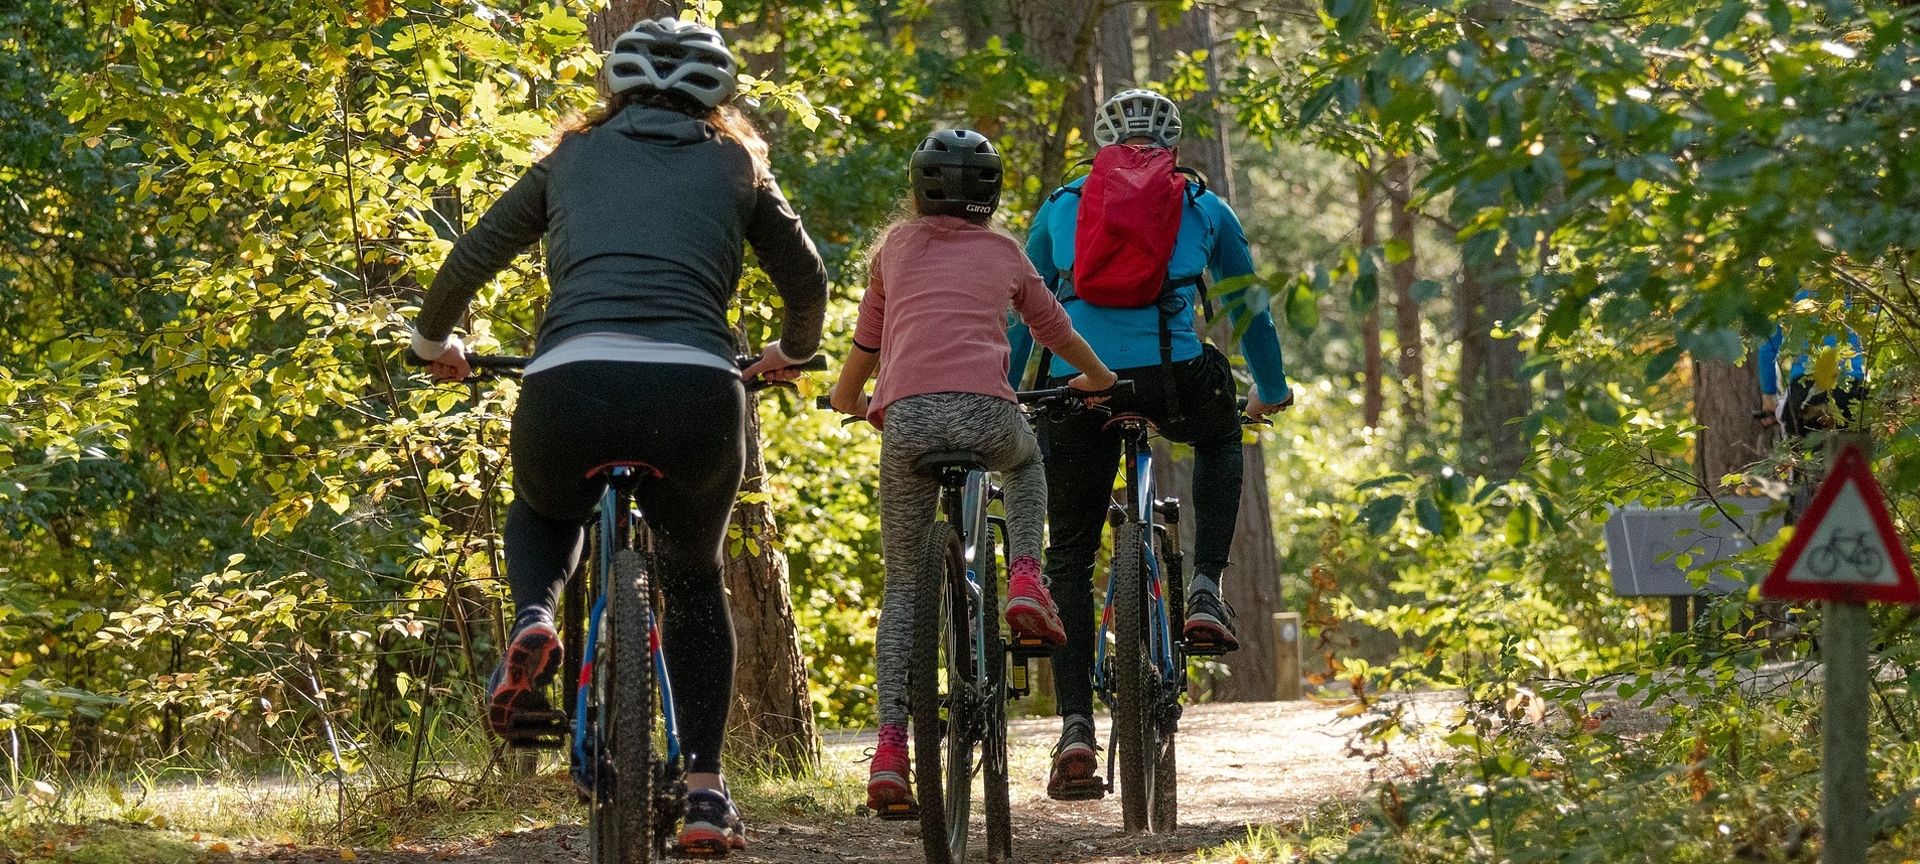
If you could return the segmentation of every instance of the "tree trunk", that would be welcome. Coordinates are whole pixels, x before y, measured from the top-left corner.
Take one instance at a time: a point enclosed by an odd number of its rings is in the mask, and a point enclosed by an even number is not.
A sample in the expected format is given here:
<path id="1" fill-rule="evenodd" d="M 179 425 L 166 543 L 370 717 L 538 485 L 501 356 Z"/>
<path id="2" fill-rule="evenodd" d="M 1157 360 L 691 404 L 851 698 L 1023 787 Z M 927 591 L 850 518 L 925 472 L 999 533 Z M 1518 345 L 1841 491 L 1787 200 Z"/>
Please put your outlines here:
<path id="1" fill-rule="evenodd" d="M 1424 418 L 1426 410 L 1424 343 L 1421 311 L 1411 289 L 1417 278 L 1417 258 L 1414 215 L 1410 202 L 1413 184 L 1412 156 L 1395 157 L 1390 168 L 1388 187 L 1392 238 L 1404 246 L 1406 259 L 1391 265 L 1396 317 L 1397 365 L 1401 384 L 1403 421 L 1409 429 L 1419 425 Z"/>
<path id="2" fill-rule="evenodd" d="M 812 706 L 791 603 L 787 561 L 769 503 L 748 500 L 736 505 L 734 523 L 741 537 L 731 549 L 724 573 L 735 628 L 737 649 L 734 706 L 730 719 L 731 745 L 765 755 L 785 769 L 812 766 L 817 760 Z M 765 493 L 765 465 L 760 451 L 761 425 L 757 414 L 749 405 L 747 429 L 748 461 L 741 494 Z"/>
<path id="3" fill-rule="evenodd" d="M 1383 369 L 1380 314 L 1376 280 L 1376 296 L 1363 300 L 1355 298 L 1356 307 L 1364 310 L 1361 325 L 1363 348 L 1363 422 L 1370 428 L 1380 428 L 1384 408 Z M 1358 232 L 1362 256 L 1371 256 L 1379 243 L 1378 233 L 1379 199 L 1376 184 L 1369 172 L 1363 167 L 1356 171 L 1358 198 Z"/>
<path id="4" fill-rule="evenodd" d="M 1258 439 L 1243 446 L 1241 504 L 1230 556 L 1234 563 L 1221 582 L 1224 599 L 1236 610 L 1235 625 L 1242 648 L 1224 657 L 1229 675 L 1211 682 L 1216 701 L 1265 701 L 1273 699 L 1272 613 L 1280 610 L 1280 579 L 1268 494 L 1263 444 Z M 1203 64 L 1209 98 L 1186 112 L 1212 134 L 1196 135 L 1192 124 L 1179 150 L 1184 161 L 1207 177 L 1210 190 L 1225 200 L 1234 201 L 1235 190 L 1226 118 L 1217 108 L 1218 66 L 1210 50 Z M 1170 31 L 1172 49 L 1193 53 L 1211 46 L 1215 26 L 1210 8 L 1198 4 L 1184 12 L 1179 26 Z M 1233 334 L 1226 315 L 1213 322 L 1213 338 L 1224 346 Z M 1187 496 L 1185 535 L 1193 534 L 1191 496 Z M 1188 466 L 1180 466 L 1180 473 L 1191 474 Z"/>
<path id="5" fill-rule="evenodd" d="M 1040 196 L 1033 201 L 1034 210 L 1060 184 L 1065 172 L 1071 133 L 1077 128 L 1089 127 L 1096 105 L 1090 83 L 1100 4 L 1097 0 L 1023 0 L 1016 5 L 1023 39 L 1061 90 L 1052 118 L 1041 118 L 1040 163 L 1036 174 Z"/>
<path id="6" fill-rule="evenodd" d="M 1702 427 L 1696 438 L 1694 468 L 1696 479 L 1704 489 L 1716 493 L 1723 491 L 1721 479 L 1729 474 L 1738 474 L 1764 456 L 1764 439 L 1752 414 L 1763 407 L 1752 354 L 1740 364 L 1710 360 L 1694 360 L 1692 366 L 1694 420 Z"/>
<path id="7" fill-rule="evenodd" d="M 1097 54 L 1094 70 L 1097 80 L 1093 89 L 1092 98 L 1096 105 L 1117 92 L 1136 86 L 1137 78 L 1134 49 L 1134 9 L 1131 4 L 1115 4 L 1102 15 L 1098 25 Z M 1091 141 L 1091 115 L 1089 115 L 1088 134 Z"/>
<path id="8" fill-rule="evenodd" d="M 681 4 L 676 0 L 607 0 L 605 10 L 589 15 L 588 28 L 590 40 L 596 51 L 604 53 L 610 49 L 615 38 L 641 20 L 647 18 L 674 17 L 679 14 Z"/>
<path id="9" fill-rule="evenodd" d="M 1509 251 L 1498 258 L 1498 265 L 1486 283 L 1486 307 L 1490 325 L 1506 329 L 1510 336 L 1490 340 L 1486 370 L 1488 401 L 1487 425 L 1490 437 L 1489 466 L 1494 477 L 1504 479 L 1517 475 L 1531 454 L 1529 437 L 1524 420 L 1531 412 L 1531 381 L 1521 373 L 1524 359 L 1520 349 L 1520 337 L 1515 332 L 1521 310 L 1521 273 L 1513 254 Z"/>

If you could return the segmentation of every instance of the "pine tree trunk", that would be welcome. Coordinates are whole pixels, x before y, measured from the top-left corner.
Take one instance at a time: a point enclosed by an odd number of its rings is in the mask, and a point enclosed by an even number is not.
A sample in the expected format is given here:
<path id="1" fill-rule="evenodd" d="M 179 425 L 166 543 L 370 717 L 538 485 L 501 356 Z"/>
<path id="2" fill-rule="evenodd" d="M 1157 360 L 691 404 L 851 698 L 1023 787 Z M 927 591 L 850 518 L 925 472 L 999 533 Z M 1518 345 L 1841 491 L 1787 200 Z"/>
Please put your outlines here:
<path id="1" fill-rule="evenodd" d="M 1356 297 L 1356 304 L 1364 309 L 1361 326 L 1363 349 L 1363 422 L 1370 428 L 1380 428 L 1384 408 L 1383 357 L 1380 314 L 1376 280 L 1376 295 L 1362 303 Z M 1379 199 L 1376 183 L 1364 167 L 1356 171 L 1358 198 L 1358 233 L 1363 255 L 1371 255 L 1378 244 Z"/>
<path id="2" fill-rule="evenodd" d="M 1223 598 L 1236 610 L 1235 625 L 1242 648 L 1224 657 L 1228 675 L 1211 681 L 1215 701 L 1265 701 L 1274 698 L 1272 613 L 1280 610 L 1280 579 L 1268 492 L 1263 444 L 1258 439 L 1244 445 L 1240 509 L 1230 556 L 1233 563 L 1222 582 Z M 1187 109 L 1212 134 L 1199 136 L 1191 124 L 1180 148 L 1181 160 L 1207 177 L 1210 190 L 1231 203 L 1237 199 L 1227 134 L 1227 117 L 1220 112 L 1214 100 Z M 1212 46 L 1214 28 L 1213 14 L 1208 6 L 1196 5 L 1184 12 L 1179 25 L 1168 33 L 1167 48 L 1192 53 Z M 1219 78 L 1216 56 L 1209 50 L 1203 67 L 1210 94 L 1217 92 Z M 1231 325 L 1223 314 L 1212 325 L 1215 343 L 1226 347 L 1232 338 Z M 1192 498 L 1187 494 L 1182 532 L 1190 540 L 1194 532 Z M 1178 466 L 1176 473 L 1190 475 L 1190 466 Z"/>
<path id="3" fill-rule="evenodd" d="M 1417 278 L 1417 259 L 1414 219 L 1410 201 L 1413 183 L 1412 156 L 1401 156 L 1394 159 L 1390 169 L 1388 187 L 1391 233 L 1393 239 L 1404 245 L 1407 258 L 1391 266 L 1396 317 L 1397 365 L 1401 384 L 1403 421 L 1410 428 L 1418 426 L 1426 414 L 1424 343 L 1420 305 L 1413 295 L 1412 287 Z"/>
<path id="4" fill-rule="evenodd" d="M 1036 175 L 1041 197 L 1034 200 L 1034 209 L 1059 185 L 1065 173 L 1069 142 L 1074 129 L 1089 129 L 1096 106 L 1091 85 L 1100 7 L 1098 0 L 1022 0 L 1017 5 L 1021 33 L 1027 45 L 1036 47 L 1040 64 L 1064 90 L 1053 117 L 1043 119 L 1040 162 Z"/>
<path id="5" fill-rule="evenodd" d="M 1702 428 L 1696 438 L 1694 466 L 1696 479 L 1704 490 L 1718 493 L 1723 490 L 1721 479 L 1729 474 L 1738 474 L 1764 455 L 1764 437 L 1752 414 L 1763 407 L 1753 359 L 1750 354 L 1741 364 L 1710 360 L 1696 360 L 1692 363 L 1693 417 Z"/>
<path id="6" fill-rule="evenodd" d="M 806 670 L 799 648 L 782 539 L 768 503 L 748 500 L 736 506 L 734 523 L 741 533 L 738 544 L 731 549 L 724 573 L 736 635 L 735 688 L 729 743 L 737 753 L 765 754 L 772 762 L 787 769 L 814 765 L 818 757 Z M 760 450 L 761 426 L 757 412 L 749 410 L 747 428 L 748 460 L 742 496 L 766 492 L 765 464 Z"/>
<path id="7" fill-rule="evenodd" d="M 588 16 L 589 38 L 596 51 L 604 53 L 610 49 L 615 38 L 642 19 L 678 16 L 681 5 L 677 0 L 607 0 L 605 9 Z"/>

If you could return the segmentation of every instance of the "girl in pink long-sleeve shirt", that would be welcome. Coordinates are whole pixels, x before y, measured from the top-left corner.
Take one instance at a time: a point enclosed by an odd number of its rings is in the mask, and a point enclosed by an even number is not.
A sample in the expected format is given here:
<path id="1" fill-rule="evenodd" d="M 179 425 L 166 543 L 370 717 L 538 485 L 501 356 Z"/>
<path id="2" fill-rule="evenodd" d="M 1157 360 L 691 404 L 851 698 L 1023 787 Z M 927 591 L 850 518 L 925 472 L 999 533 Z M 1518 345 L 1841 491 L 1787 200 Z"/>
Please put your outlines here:
<path id="1" fill-rule="evenodd" d="M 916 215 L 888 228 L 870 256 L 869 286 L 861 304 L 852 350 L 832 395 L 833 406 L 843 412 L 865 417 L 883 430 L 880 490 L 886 579 L 876 646 L 880 739 L 870 767 L 868 806 L 883 814 L 911 812 L 915 804 L 909 784 L 906 685 L 908 659 L 913 651 L 911 622 L 917 574 L 938 569 L 945 550 L 929 543 L 936 516 L 938 481 L 912 469 L 918 457 L 935 450 L 975 451 L 1002 479 L 1010 552 L 1007 621 L 1016 636 L 1038 637 L 1053 647 L 1065 642 L 1065 633 L 1040 571 L 1046 486 L 1039 448 L 1007 385 L 1010 348 L 1004 332 L 1010 304 L 1037 340 L 1083 373 L 1069 384 L 1095 392 L 1112 387 L 1116 377 L 1091 351 L 1013 238 L 988 226 L 1002 188 L 1000 158 L 986 138 L 968 130 L 944 130 L 925 139 L 910 161 Z M 861 392 L 877 368 L 879 377 L 870 400 Z"/>

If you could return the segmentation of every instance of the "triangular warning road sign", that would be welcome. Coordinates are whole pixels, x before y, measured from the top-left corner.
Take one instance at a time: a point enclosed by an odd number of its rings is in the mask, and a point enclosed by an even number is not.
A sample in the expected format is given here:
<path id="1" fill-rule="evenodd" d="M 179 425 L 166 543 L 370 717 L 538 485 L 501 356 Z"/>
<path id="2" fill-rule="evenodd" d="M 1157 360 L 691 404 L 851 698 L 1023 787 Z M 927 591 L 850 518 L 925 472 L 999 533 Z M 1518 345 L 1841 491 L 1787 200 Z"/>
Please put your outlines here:
<path id="1" fill-rule="evenodd" d="M 1807 510 L 1794 527 L 1792 537 L 1761 586 L 1761 595 L 1767 598 L 1920 604 L 1920 591 L 1907 552 L 1895 532 L 1883 494 L 1859 449 L 1843 448 L 1835 468 L 1821 484 Z"/>

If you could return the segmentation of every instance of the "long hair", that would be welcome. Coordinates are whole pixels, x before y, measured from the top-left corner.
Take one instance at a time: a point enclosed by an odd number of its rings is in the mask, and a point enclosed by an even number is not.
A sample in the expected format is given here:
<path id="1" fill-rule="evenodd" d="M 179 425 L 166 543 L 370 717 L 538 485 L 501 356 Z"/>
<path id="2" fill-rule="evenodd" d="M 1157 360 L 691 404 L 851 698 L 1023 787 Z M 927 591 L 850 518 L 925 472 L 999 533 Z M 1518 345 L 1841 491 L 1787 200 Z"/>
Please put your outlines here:
<path id="1" fill-rule="evenodd" d="M 746 115 L 731 104 L 725 104 L 711 109 L 682 94 L 645 88 L 638 88 L 604 98 L 595 108 L 584 114 L 577 114 L 563 120 L 553 139 L 555 144 L 568 135 L 588 133 L 611 120 L 627 108 L 637 105 L 671 110 L 706 122 L 723 138 L 737 143 L 748 153 L 758 182 L 771 178 L 768 146 Z"/>

